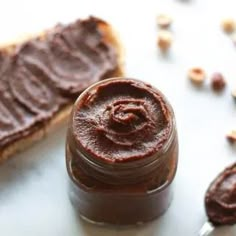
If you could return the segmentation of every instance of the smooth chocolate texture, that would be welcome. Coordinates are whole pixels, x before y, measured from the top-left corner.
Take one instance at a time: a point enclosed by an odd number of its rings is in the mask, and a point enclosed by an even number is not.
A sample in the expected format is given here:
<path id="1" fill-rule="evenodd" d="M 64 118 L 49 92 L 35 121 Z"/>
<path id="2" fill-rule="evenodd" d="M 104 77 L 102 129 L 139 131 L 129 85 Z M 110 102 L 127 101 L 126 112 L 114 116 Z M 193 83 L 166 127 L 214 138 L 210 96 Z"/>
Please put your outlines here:
<path id="1" fill-rule="evenodd" d="M 115 48 L 104 40 L 104 35 L 98 26 L 106 23 L 94 17 L 91 17 L 86 20 L 79 20 L 74 23 L 67 25 L 58 25 L 53 29 L 47 32 L 44 36 L 30 40 L 15 48 L 12 53 L 0 52 L 0 147 L 2 148 L 19 139 L 21 139 L 44 126 L 62 107 L 72 103 L 75 99 L 82 91 L 93 83 L 105 78 L 116 69 L 118 65 L 117 58 L 118 56 Z"/>
<path id="2" fill-rule="evenodd" d="M 211 222 L 215 225 L 230 225 L 236 223 L 236 164 L 234 163 L 219 174 L 211 184 L 208 189 L 205 196 L 205 206 L 208 217 Z"/>
<path id="3" fill-rule="evenodd" d="M 76 140 L 82 148 L 84 152 L 88 153 L 97 159 L 97 161 L 118 162 L 129 162 L 135 160 L 139 160 L 152 155 L 160 150 L 170 135 L 170 114 L 161 96 L 152 88 L 144 83 L 125 79 L 121 80 L 109 81 L 93 89 L 84 97 L 82 102 L 77 103 L 74 110 L 73 125 L 72 129 Z"/>
<path id="4" fill-rule="evenodd" d="M 154 219 L 164 212 L 170 204 L 172 193 L 171 185 L 177 168 L 178 144 L 173 111 L 161 92 L 149 85 L 137 80 L 125 78 L 114 78 L 93 86 L 81 95 L 74 106 L 68 130 L 66 150 L 66 160 L 68 173 L 70 177 L 70 197 L 79 214 L 92 221 L 102 223 L 126 225 L 149 221 Z"/>

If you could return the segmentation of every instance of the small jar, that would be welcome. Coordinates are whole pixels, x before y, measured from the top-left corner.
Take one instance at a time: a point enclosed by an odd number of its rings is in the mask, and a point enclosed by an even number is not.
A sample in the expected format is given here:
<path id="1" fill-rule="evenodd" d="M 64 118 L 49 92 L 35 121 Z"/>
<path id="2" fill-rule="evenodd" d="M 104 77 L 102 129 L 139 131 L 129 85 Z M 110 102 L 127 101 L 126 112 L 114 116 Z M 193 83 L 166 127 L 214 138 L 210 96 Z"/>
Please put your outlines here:
<path id="1" fill-rule="evenodd" d="M 172 182 L 176 172 L 178 156 L 178 144 L 175 120 L 173 110 L 161 92 L 150 85 L 135 79 L 113 78 L 96 83 L 82 93 L 75 103 L 71 115 L 68 131 L 66 146 L 66 161 L 67 169 L 70 179 L 70 198 L 81 217 L 95 223 L 123 225 L 129 225 L 142 223 L 150 221 L 163 214 L 170 204 L 172 197 Z"/>

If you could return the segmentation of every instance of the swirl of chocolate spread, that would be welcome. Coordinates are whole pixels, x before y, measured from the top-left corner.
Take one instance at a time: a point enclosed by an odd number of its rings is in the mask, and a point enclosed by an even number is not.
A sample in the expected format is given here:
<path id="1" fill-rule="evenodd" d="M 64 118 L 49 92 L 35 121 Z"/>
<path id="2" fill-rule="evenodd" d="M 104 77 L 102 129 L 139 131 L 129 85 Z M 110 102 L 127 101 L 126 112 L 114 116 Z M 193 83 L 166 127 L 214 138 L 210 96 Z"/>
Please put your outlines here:
<path id="1" fill-rule="evenodd" d="M 114 69 L 115 57 L 114 51 L 104 42 L 103 42 L 101 33 L 96 29 L 96 22 L 90 21 L 78 21 L 65 28 L 64 26 L 58 25 L 54 33 L 49 34 L 47 42 L 37 39 L 24 44 L 19 51 L 21 60 L 26 61 L 28 64 L 33 65 L 44 72 L 64 94 L 68 96 L 73 95 L 77 95 L 91 84 L 98 81 L 98 78 L 103 76 L 110 70 Z"/>
<path id="2" fill-rule="evenodd" d="M 205 205 L 207 214 L 210 221 L 215 225 L 221 225 L 236 224 L 236 164 L 234 164 L 226 168 L 223 172 L 219 174 L 216 178 L 211 184 L 206 193 L 205 200 Z"/>
<path id="3" fill-rule="evenodd" d="M 84 95 L 81 100 L 75 107 L 74 114 L 74 120 L 72 129 L 77 141 L 85 151 L 97 159 L 110 162 L 128 162 L 137 159 L 141 159 L 150 156 L 160 150 L 170 135 L 170 114 L 162 97 L 158 91 L 152 87 L 142 82 L 131 79 L 116 79 L 114 80 L 109 80 L 97 86 Z"/>
<path id="4" fill-rule="evenodd" d="M 9 86 L 12 94 L 17 101 L 24 106 L 31 112 L 35 114 L 47 115 L 48 111 L 51 114 L 57 110 L 59 106 L 57 93 L 56 89 L 45 74 L 43 72 L 32 67 L 30 68 L 26 65 L 23 64 L 19 65 L 13 65 L 7 76 L 9 79 Z M 14 63 L 20 63 L 19 62 L 12 62 Z"/>
<path id="5" fill-rule="evenodd" d="M 75 99 L 82 91 L 93 83 L 103 79 L 108 75 L 116 70 L 118 65 L 116 49 L 107 42 L 104 42 L 104 37 L 102 32 L 98 26 L 106 23 L 94 17 L 91 17 L 86 20 L 79 20 L 72 24 L 68 25 L 59 25 L 42 37 L 33 39 L 15 48 L 12 53 L 6 53 L 0 50 L 0 147 L 4 147 L 18 139 L 26 136 L 38 129 L 63 107 L 74 102 Z"/>

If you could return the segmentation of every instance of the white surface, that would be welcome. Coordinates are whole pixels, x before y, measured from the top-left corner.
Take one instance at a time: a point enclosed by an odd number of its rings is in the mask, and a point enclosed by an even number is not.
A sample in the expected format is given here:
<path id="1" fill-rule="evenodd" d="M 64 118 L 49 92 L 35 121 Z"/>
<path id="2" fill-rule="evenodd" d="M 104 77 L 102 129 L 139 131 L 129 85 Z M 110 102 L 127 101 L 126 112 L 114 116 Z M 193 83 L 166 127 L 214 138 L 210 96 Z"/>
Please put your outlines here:
<path id="1" fill-rule="evenodd" d="M 126 48 L 127 75 L 148 81 L 163 91 L 169 99 L 174 108 L 176 114 L 180 143 L 180 155 L 178 172 L 176 177 L 174 201 L 166 214 L 158 220 L 145 226 L 127 229 L 121 229 L 101 228 L 81 222 L 75 215 L 67 196 L 67 177 L 64 158 L 65 127 L 52 134 L 37 145 L 21 154 L 0 167 L 0 236 L 72 236 L 76 235 L 95 236 L 186 236 L 195 236 L 206 219 L 203 204 L 204 193 L 209 183 L 226 165 L 235 161 L 236 153 L 236 148 L 229 145 L 224 138 L 225 132 L 236 126 L 236 106 L 233 102 L 228 88 L 236 85 L 236 49 L 227 36 L 222 33 L 219 26 L 222 16 L 235 16 L 235 1 L 198 0 L 186 1 L 175 0 L 135 1 L 72 1 L 68 0 L 52 1 L 34 1 L 30 0 L 12 1 L 1 2 L 0 27 L 0 41 L 6 41 L 27 32 L 36 32 L 54 25 L 58 21 L 69 22 L 79 17 L 94 14 L 110 21 L 117 29 Z M 186 78 L 186 72 L 190 66 L 200 65 L 209 73 L 220 71 L 225 75 L 230 85 L 222 95 L 216 95 L 209 88 L 208 84 L 201 90 L 195 89 Z M 172 30 L 174 34 L 173 48 L 167 57 L 162 57 L 156 50 L 156 14 L 165 12 L 171 15 L 174 19 Z M 233 226 L 217 230 L 213 235 L 222 235 L 229 236 L 236 235 L 236 230 Z"/>

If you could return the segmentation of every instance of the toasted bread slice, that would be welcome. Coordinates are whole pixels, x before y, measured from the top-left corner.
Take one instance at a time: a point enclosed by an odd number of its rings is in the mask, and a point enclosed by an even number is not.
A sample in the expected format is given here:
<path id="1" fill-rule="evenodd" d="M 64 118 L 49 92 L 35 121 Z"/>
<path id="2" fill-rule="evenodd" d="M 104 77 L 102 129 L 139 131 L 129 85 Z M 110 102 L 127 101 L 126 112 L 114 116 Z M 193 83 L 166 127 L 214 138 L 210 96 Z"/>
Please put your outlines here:
<path id="1" fill-rule="evenodd" d="M 72 102 L 63 107 L 57 111 L 50 120 L 44 124 L 40 128 L 32 130 L 29 134 L 25 137 L 20 138 L 3 147 L 0 151 L 0 163 L 7 159 L 11 156 L 19 152 L 24 150 L 43 138 L 53 130 L 64 122 L 66 122 L 70 113 L 74 101 L 70 101 Z M 117 68 L 111 73 L 110 72 L 109 77 L 117 77 L 123 75 L 123 60 L 124 52 L 117 34 L 114 30 L 111 25 L 101 20 L 98 24 L 98 28 L 102 33 L 104 37 L 105 42 L 109 43 L 114 47 L 117 52 L 117 56 L 118 64 Z M 17 46 L 35 37 L 39 37 L 44 39 L 48 32 L 46 31 L 40 34 L 33 37 L 31 36 L 14 41 L 14 43 L 5 44 L 0 47 L 0 50 L 11 54 Z"/>

